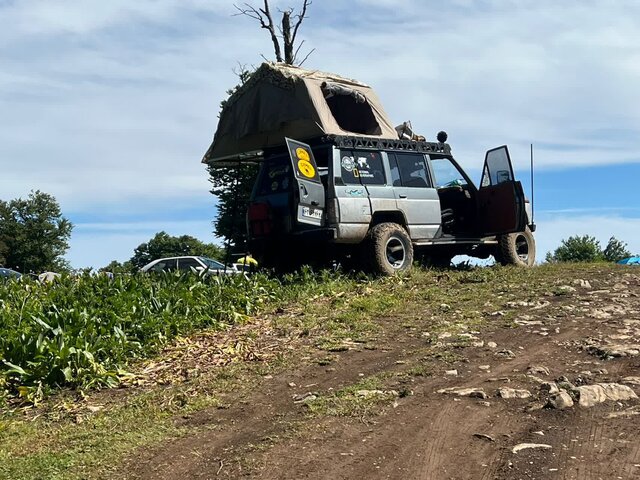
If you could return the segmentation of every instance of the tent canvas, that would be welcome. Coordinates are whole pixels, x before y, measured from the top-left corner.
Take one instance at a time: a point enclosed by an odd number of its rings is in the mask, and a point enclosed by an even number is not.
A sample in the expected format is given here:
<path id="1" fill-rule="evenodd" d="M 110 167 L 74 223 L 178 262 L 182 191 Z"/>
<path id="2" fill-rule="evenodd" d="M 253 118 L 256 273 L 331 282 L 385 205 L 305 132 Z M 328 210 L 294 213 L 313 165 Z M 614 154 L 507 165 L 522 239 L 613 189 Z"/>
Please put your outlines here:
<path id="1" fill-rule="evenodd" d="M 621 260 L 617 262 L 618 264 L 633 265 L 640 265 L 640 256 L 635 256 L 637 257 L 629 257 Z"/>
<path id="2" fill-rule="evenodd" d="M 398 139 L 398 133 L 388 118 L 377 96 L 371 87 L 355 80 L 346 79 L 336 75 L 282 64 L 264 63 L 254 73 L 228 100 L 221 114 L 213 142 L 203 158 L 203 163 L 215 163 L 237 160 L 248 153 L 283 144 L 285 136 L 303 140 L 324 135 L 355 135 L 379 138 Z"/>

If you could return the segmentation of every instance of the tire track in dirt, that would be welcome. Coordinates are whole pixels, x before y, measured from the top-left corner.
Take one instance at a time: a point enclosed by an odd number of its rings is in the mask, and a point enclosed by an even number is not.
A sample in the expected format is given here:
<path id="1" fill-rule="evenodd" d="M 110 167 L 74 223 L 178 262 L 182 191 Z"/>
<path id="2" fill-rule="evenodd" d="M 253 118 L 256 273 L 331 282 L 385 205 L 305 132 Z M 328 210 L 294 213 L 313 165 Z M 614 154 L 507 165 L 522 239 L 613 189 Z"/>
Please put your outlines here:
<path id="1" fill-rule="evenodd" d="M 122 471 L 122 477 L 137 479 L 182 479 L 213 478 L 211 472 L 220 470 L 216 477 L 231 475 L 229 465 L 225 465 L 235 452 L 251 445 L 256 445 L 272 437 L 276 438 L 285 434 L 292 424 L 301 420 L 304 416 L 303 406 L 294 404 L 292 397 L 295 393 L 303 393 L 310 390 L 322 391 L 331 388 L 335 389 L 358 382 L 362 377 L 394 369 L 399 349 L 385 349 L 342 352 L 339 360 L 331 369 L 314 363 L 260 382 L 246 398 L 229 398 L 229 408 L 207 410 L 179 420 L 177 424 L 186 428 L 193 427 L 199 429 L 199 433 L 174 440 L 170 446 L 163 445 L 139 452 Z M 401 348 L 411 348 L 411 342 L 405 338 Z M 243 467 L 239 465 L 233 471 L 238 475 Z M 298 385 L 295 389 L 289 386 L 292 382 Z"/>
<path id="2" fill-rule="evenodd" d="M 532 312 L 523 309 L 522 313 L 542 323 L 522 325 L 516 328 L 487 327 L 479 337 L 497 342 L 499 348 L 469 347 L 460 350 L 467 359 L 453 364 L 435 362 L 434 376 L 412 378 L 414 395 L 397 400 L 397 408 L 387 407 L 382 415 L 367 419 L 327 417 L 310 419 L 302 406 L 293 404 L 287 383 L 292 381 L 321 393 L 359 382 L 358 372 L 368 376 L 381 372 L 394 373 L 404 368 L 396 363 L 399 359 L 408 366 L 419 363 L 421 354 L 412 352 L 425 344 L 400 329 L 387 328 L 385 350 L 340 353 L 335 372 L 316 366 L 303 366 L 262 383 L 244 405 L 233 405 L 224 411 L 210 411 L 190 420 L 195 425 L 211 429 L 136 456 L 143 464 L 133 471 L 132 478 L 157 479 L 217 478 L 296 479 L 342 479 L 365 478 L 447 479 L 478 478 L 489 480 L 533 479 L 546 480 L 640 478 L 640 444 L 637 440 L 640 417 L 605 418 L 624 407 L 607 403 L 587 410 L 576 406 L 567 410 L 527 410 L 532 403 L 545 400 L 535 380 L 526 376 L 528 366 L 547 366 L 551 374 L 541 379 L 551 381 L 563 375 L 576 379 L 583 376 L 581 370 L 606 368 L 606 373 L 594 373 L 587 381 L 616 381 L 625 376 L 638 375 L 640 360 L 627 357 L 604 362 L 582 350 L 581 340 L 595 334 L 608 335 L 617 331 L 620 323 L 613 319 L 604 322 L 564 307 L 580 305 L 589 300 L 595 307 L 607 299 L 590 297 L 580 290 L 573 296 L 551 297 L 548 308 Z M 436 393 L 438 389 L 449 387 L 483 387 L 490 396 L 487 407 L 478 399 L 462 398 Z M 497 387 L 527 388 L 534 396 L 525 400 L 495 398 Z M 513 446 L 525 442 L 550 444 L 550 450 L 528 450 L 512 453 Z M 632 296 L 616 300 L 630 308 L 637 308 L 640 301 Z M 301 429 L 288 436 L 287 424 L 300 421 Z M 507 349 L 515 353 L 513 360 L 498 356 L 495 352 Z M 459 370 L 459 376 L 443 376 L 445 368 Z M 490 435 L 494 441 L 473 437 L 476 433 Z M 268 436 L 281 437 L 274 443 L 263 440 Z M 243 458 L 238 464 L 229 462 L 238 455 Z M 482 365 L 490 365 L 490 371 L 478 369 Z"/>

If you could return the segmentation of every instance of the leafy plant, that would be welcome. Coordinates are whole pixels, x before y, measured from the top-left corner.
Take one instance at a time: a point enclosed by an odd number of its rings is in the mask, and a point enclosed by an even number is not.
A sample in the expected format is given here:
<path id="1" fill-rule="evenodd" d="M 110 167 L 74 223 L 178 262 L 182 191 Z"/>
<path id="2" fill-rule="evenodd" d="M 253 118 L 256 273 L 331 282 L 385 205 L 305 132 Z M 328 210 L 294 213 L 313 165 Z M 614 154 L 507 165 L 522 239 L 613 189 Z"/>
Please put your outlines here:
<path id="1" fill-rule="evenodd" d="M 613 236 L 610 238 L 606 247 L 602 249 L 598 240 L 594 237 L 587 235 L 582 236 L 572 236 L 562 241 L 561 245 L 553 253 L 547 252 L 546 259 L 547 262 L 586 262 L 603 261 L 616 262 L 624 258 L 631 256 L 631 254 L 626 248 L 627 244 L 617 239 Z"/>
<path id="2" fill-rule="evenodd" d="M 29 280 L 0 282 L 0 381 L 0 396 L 17 395 L 34 402 L 49 389 L 61 386 L 84 387 L 110 387 L 118 384 L 130 361 L 153 353 L 174 337 L 202 328 L 220 328 L 243 319 L 282 291 L 277 280 L 258 275 L 250 277 L 238 276 L 201 278 L 193 275 L 166 274 L 157 276 L 137 275 L 123 275 L 111 280 L 105 276 L 64 277 L 54 284 L 40 285 Z"/>
<path id="3" fill-rule="evenodd" d="M 47 270 L 66 270 L 68 265 L 62 257 L 69 247 L 68 243 L 73 226 L 70 221 L 63 217 L 59 205 L 54 197 L 41 191 L 32 191 L 26 199 L 18 198 L 6 202 L 0 200 L 0 263 L 23 272 L 32 272 L 40 273 Z"/>
<path id="4" fill-rule="evenodd" d="M 560 246 L 553 253 L 549 252 L 546 257 L 546 262 L 589 262 L 598 261 L 603 259 L 600 243 L 595 237 L 586 235 L 582 236 L 572 236 L 567 239 L 563 240 Z"/>
<path id="5" fill-rule="evenodd" d="M 612 262 L 616 262 L 623 259 L 631 256 L 631 252 L 626 248 L 627 244 L 619 240 L 612 236 L 609 240 L 607 245 L 603 251 L 603 256 L 605 260 Z"/>

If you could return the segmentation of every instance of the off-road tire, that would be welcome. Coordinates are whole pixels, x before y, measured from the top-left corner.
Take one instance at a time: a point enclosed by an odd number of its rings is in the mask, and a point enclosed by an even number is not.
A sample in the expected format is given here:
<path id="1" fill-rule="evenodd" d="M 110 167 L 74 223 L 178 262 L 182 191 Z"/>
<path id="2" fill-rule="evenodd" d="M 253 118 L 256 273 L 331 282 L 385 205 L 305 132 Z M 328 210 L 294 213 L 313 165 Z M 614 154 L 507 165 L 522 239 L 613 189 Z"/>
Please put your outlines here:
<path id="1" fill-rule="evenodd" d="M 395 223 L 385 222 L 374 226 L 369 232 L 364 251 L 367 256 L 368 269 L 374 273 L 383 275 L 390 276 L 410 270 L 412 266 L 414 256 L 413 247 L 409 236 L 406 230 L 401 226 Z"/>
<path id="2" fill-rule="evenodd" d="M 494 255 L 497 262 L 503 265 L 512 265 L 524 267 L 532 267 L 535 263 L 536 250 L 534 237 L 528 226 L 525 231 L 498 236 L 498 245 Z"/>

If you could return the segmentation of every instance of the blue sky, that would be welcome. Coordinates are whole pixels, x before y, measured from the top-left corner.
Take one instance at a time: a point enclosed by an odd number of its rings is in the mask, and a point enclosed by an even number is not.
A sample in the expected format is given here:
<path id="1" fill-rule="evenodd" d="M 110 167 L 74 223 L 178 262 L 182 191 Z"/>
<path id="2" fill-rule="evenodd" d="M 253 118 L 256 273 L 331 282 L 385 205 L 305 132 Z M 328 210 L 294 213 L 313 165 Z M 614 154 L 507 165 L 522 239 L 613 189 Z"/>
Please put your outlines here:
<path id="1" fill-rule="evenodd" d="M 448 2 L 372 0 L 315 1 L 300 34 L 307 48 L 317 49 L 304 66 L 334 72 L 372 84 L 394 123 L 411 120 L 415 130 L 431 138 L 440 130 L 447 130 L 456 158 L 478 178 L 485 149 L 508 143 L 518 171 L 528 187 L 529 143 L 536 144 L 536 215 L 539 258 L 571 234 L 592 234 L 605 243 L 612 234 L 628 243 L 632 250 L 640 253 L 640 148 L 640 35 L 640 3 L 632 1 L 597 1 L 453 0 Z M 236 81 L 233 70 L 239 64 L 258 66 L 262 54 L 271 58 L 270 37 L 247 18 L 233 17 L 233 2 L 218 0 L 83 0 L 0 0 L 0 172 L 0 198 L 8 200 L 38 188 L 54 195 L 75 226 L 68 257 L 75 267 L 102 266 L 113 259 L 126 260 L 137 246 L 158 231 L 194 235 L 205 241 L 214 241 L 211 222 L 215 214 L 215 199 L 209 192 L 206 170 L 199 162 L 215 131 L 219 101 Z M 299 0 L 273 1 L 273 8 L 296 5 Z"/>

